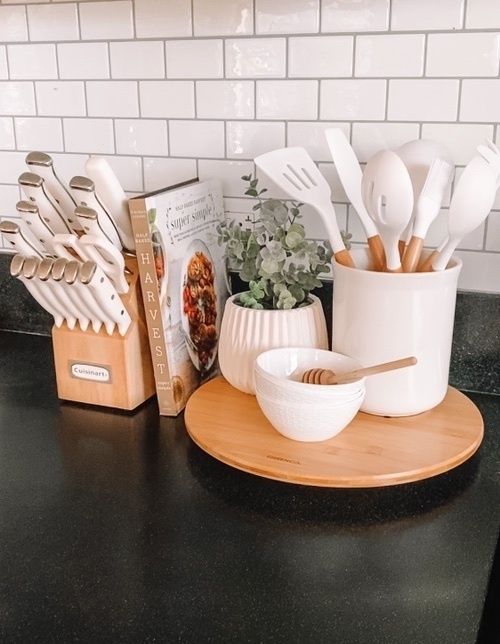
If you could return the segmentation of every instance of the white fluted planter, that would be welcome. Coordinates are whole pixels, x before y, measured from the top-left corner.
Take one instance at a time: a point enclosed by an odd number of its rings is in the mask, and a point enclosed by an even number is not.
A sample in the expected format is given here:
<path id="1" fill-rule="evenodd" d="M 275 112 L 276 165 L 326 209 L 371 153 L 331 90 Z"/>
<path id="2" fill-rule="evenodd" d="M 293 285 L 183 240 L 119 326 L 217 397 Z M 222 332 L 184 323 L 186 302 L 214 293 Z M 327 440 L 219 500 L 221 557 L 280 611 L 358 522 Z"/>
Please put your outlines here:
<path id="1" fill-rule="evenodd" d="M 314 296 L 310 296 L 311 303 L 304 307 L 288 310 L 257 310 L 243 307 L 233 301 L 239 296 L 235 295 L 227 300 L 222 321 L 218 350 L 219 363 L 222 374 L 231 385 L 246 393 L 255 394 L 254 373 L 254 361 L 260 353 L 269 349 L 289 346 L 328 349 L 328 339 L 325 319 L 320 300 Z"/>

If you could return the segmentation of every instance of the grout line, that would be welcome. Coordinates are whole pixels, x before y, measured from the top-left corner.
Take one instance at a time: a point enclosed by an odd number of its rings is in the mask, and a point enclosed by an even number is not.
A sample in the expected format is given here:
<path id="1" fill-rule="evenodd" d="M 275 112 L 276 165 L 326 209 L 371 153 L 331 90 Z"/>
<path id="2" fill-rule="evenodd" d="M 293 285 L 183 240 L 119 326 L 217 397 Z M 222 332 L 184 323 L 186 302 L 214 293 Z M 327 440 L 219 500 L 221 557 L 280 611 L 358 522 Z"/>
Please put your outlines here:
<path id="1" fill-rule="evenodd" d="M 190 0 L 191 21 L 191 34 L 193 38 L 195 37 L 194 28 L 194 0 Z"/>
<path id="2" fill-rule="evenodd" d="M 463 84 L 462 83 L 462 79 L 459 79 L 459 83 L 457 101 L 457 107 L 456 122 L 459 123 L 460 121 L 461 101 Z"/>

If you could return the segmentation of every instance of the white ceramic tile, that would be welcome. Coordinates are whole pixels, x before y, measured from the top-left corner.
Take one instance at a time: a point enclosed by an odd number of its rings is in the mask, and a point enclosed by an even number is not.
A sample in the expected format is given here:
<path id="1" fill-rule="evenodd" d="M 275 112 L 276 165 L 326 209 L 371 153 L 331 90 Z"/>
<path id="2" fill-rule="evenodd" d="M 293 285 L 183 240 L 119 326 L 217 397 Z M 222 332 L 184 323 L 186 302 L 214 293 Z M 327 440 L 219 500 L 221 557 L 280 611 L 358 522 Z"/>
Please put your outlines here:
<path id="1" fill-rule="evenodd" d="M 275 33 L 317 33 L 319 30 L 319 0 L 255 0 L 256 8 L 256 33 L 262 34 Z"/>
<path id="2" fill-rule="evenodd" d="M 158 120 L 134 119 L 136 120 L 115 120 L 116 150 L 118 154 L 131 155 L 168 155 L 168 142 L 167 125 L 166 121 Z"/>
<path id="3" fill-rule="evenodd" d="M 136 42 L 114 42 L 110 43 L 111 74 L 113 78 L 134 78 L 138 79 L 159 78 L 165 78 L 165 59 L 163 42 L 159 41 L 140 41 Z"/>
<path id="4" fill-rule="evenodd" d="M 106 158 L 111 166 L 123 188 L 127 193 L 136 192 L 142 193 L 144 190 L 142 178 L 142 159 L 137 157 L 123 156 L 107 156 Z"/>
<path id="5" fill-rule="evenodd" d="M 352 70 L 353 42 L 352 36 L 311 36 L 309 37 L 293 37 L 289 39 L 289 77 L 350 77 Z"/>
<path id="6" fill-rule="evenodd" d="M 200 118 L 254 119 L 254 83 L 251 81 L 215 81 L 198 81 L 196 84 L 196 95 L 197 117 Z"/>
<path id="7" fill-rule="evenodd" d="M 226 74 L 227 78 L 244 77 L 284 77 L 286 73 L 286 40 L 282 38 L 253 38 L 249 39 L 234 39 L 226 40 L 225 44 L 226 66 Z"/>
<path id="8" fill-rule="evenodd" d="M 232 36 L 238 35 L 253 34 L 253 4 L 252 0 L 219 0 L 215 1 L 199 0 L 193 0 L 194 35 L 199 36 L 226 35 Z"/>
<path id="9" fill-rule="evenodd" d="M 57 118 L 44 118 L 18 117 L 14 119 L 17 144 L 18 150 L 33 150 L 56 151 L 61 151 L 63 147 L 61 121 Z"/>
<path id="10" fill-rule="evenodd" d="M 492 211 L 489 215 L 487 225 L 486 250 L 500 252 L 500 211 Z"/>
<path id="11" fill-rule="evenodd" d="M 196 160 L 192 159 L 162 158 L 144 158 L 144 175 L 145 183 L 144 190 L 151 191 L 174 185 L 181 182 L 191 179 L 197 176 Z"/>
<path id="12" fill-rule="evenodd" d="M 485 253 L 465 251 L 460 251 L 456 253 L 463 260 L 463 265 L 461 273 L 459 277 L 459 288 L 465 290 L 488 292 L 500 292 L 500 253 Z"/>
<path id="13" fill-rule="evenodd" d="M 409 34 L 407 35 L 365 35 L 357 37 L 355 63 L 355 75 L 362 77 L 379 77 L 383 76 L 398 77 L 422 76 L 424 64 L 424 46 L 425 38 L 423 34 Z"/>
<path id="14" fill-rule="evenodd" d="M 167 78 L 221 78 L 223 75 L 224 64 L 223 63 L 223 41 L 215 39 L 198 39 L 192 40 L 167 41 L 165 44 L 166 52 Z"/>
<path id="15" fill-rule="evenodd" d="M 500 107 L 500 79 L 466 79 L 462 81 L 462 89 L 460 111 L 460 120 L 466 121 L 495 122 L 499 121 Z"/>
<path id="16" fill-rule="evenodd" d="M 24 6 L 0 6 L 0 42 L 17 42 L 27 40 L 28 36 L 26 16 L 26 11 Z"/>
<path id="17" fill-rule="evenodd" d="M 499 67 L 500 43 L 500 35 L 493 33 L 458 33 L 454 34 L 432 34 L 428 36 L 426 76 L 497 76 Z"/>
<path id="18" fill-rule="evenodd" d="M 87 104 L 89 116 L 120 117 L 135 117 L 139 116 L 138 94 L 137 89 L 137 83 L 132 81 L 90 81 L 86 83 Z"/>
<path id="19" fill-rule="evenodd" d="M 55 170 L 59 178 L 68 185 L 72 177 L 76 175 L 85 175 L 85 163 L 88 158 L 88 154 L 59 153 L 51 154 L 53 161 Z"/>
<path id="20" fill-rule="evenodd" d="M 388 120 L 431 121 L 456 121 L 458 106 L 459 80 L 418 79 L 420 80 L 389 80 L 388 109 Z"/>
<path id="21" fill-rule="evenodd" d="M 15 145 L 14 132 L 13 121 L 11 117 L 0 117 L 0 149 L 5 150 L 15 150 Z"/>
<path id="22" fill-rule="evenodd" d="M 8 73 L 7 58 L 6 47 L 1 45 L 0 46 L 0 80 L 8 79 Z"/>
<path id="23" fill-rule="evenodd" d="M 322 32 L 352 32 L 375 31 L 384 31 L 388 29 L 390 0 L 322 0 Z"/>
<path id="24" fill-rule="evenodd" d="M 17 213 L 15 206 L 19 199 L 19 189 L 17 185 L 0 185 L 0 219 L 6 216 L 10 219 L 13 219 Z"/>
<path id="25" fill-rule="evenodd" d="M 57 69 L 55 45 L 51 44 L 28 44 L 24 45 L 9 45 L 7 48 L 10 73 L 10 79 L 53 79 L 57 78 Z"/>
<path id="26" fill-rule="evenodd" d="M 9 115 L 32 115 L 36 114 L 33 82 L 0 82 L 0 114 Z"/>
<path id="27" fill-rule="evenodd" d="M 240 158 L 251 159 L 260 154 L 285 146 L 285 124 L 280 122 L 263 122 L 255 121 L 251 122 L 241 121 L 228 121 L 226 124 L 227 148 L 227 156 L 230 158 Z"/>
<path id="28" fill-rule="evenodd" d="M 200 180 L 211 178 L 219 178 L 222 182 L 223 195 L 228 196 L 242 196 L 248 185 L 242 181 L 241 176 L 250 174 L 254 172 L 254 163 L 250 161 L 206 160 L 202 159 L 198 163 L 198 170 Z"/>
<path id="29" fill-rule="evenodd" d="M 360 80 L 354 79 L 347 80 L 327 80 L 321 81 L 320 100 L 320 118 L 336 120 L 383 120 L 385 115 L 386 91 L 386 81 L 377 79 Z"/>
<path id="30" fill-rule="evenodd" d="M 311 120 L 317 118 L 318 106 L 318 81 L 309 80 L 303 81 L 286 80 L 282 81 L 264 81 L 257 81 L 257 119 L 302 119 Z"/>
<path id="31" fill-rule="evenodd" d="M 0 152 L 0 183 L 9 183 L 17 185 L 19 175 L 26 170 L 25 160 L 26 152 L 10 151 Z"/>
<path id="32" fill-rule="evenodd" d="M 85 116 L 86 111 L 85 104 L 85 100 L 84 85 L 82 81 L 36 81 L 35 86 L 38 114 L 45 116 Z"/>
<path id="33" fill-rule="evenodd" d="M 300 222 L 304 225 L 307 238 L 318 240 L 323 242 L 328 238 L 328 234 L 321 218 L 318 214 L 316 210 L 308 206 L 304 206 L 301 208 L 302 216 Z M 347 207 L 342 204 L 334 204 L 335 214 L 338 226 L 341 231 L 345 231 L 347 228 Z"/>
<path id="34" fill-rule="evenodd" d="M 448 235 L 449 209 L 443 208 L 429 228 L 425 241 L 425 247 L 437 248 Z M 464 238 L 461 241 L 458 248 L 468 250 L 482 250 L 483 247 L 484 233 L 485 226 L 482 224 Z"/>
<path id="35" fill-rule="evenodd" d="M 107 154 L 114 153 L 113 121 L 110 119 L 64 118 L 63 123 L 66 152 L 86 152 L 94 154 L 102 153 Z"/>
<path id="36" fill-rule="evenodd" d="M 332 192 L 332 202 L 348 203 L 349 201 L 343 187 L 334 164 L 330 162 L 331 163 L 319 163 L 318 166 L 321 172 L 329 184 Z"/>
<path id="37" fill-rule="evenodd" d="M 310 154 L 315 161 L 331 161 L 331 157 L 325 135 L 325 129 L 332 127 L 340 127 L 349 138 L 349 123 L 308 122 L 290 122 L 288 125 L 287 146 L 300 146 L 305 148 Z"/>
<path id="38" fill-rule="evenodd" d="M 447 146 L 451 153 L 456 164 L 464 165 L 471 159 L 475 152 L 477 145 L 482 142 L 485 138 L 492 138 L 493 132 L 493 126 L 488 125 L 464 124 L 424 124 L 422 128 L 422 138 L 435 140 Z"/>
<path id="39" fill-rule="evenodd" d="M 109 78 L 108 43 L 62 43 L 57 45 L 57 52 L 60 78 L 65 79 L 104 79 Z"/>
<path id="40" fill-rule="evenodd" d="M 447 30 L 458 29 L 462 27 L 463 19 L 464 0 L 418 0 L 418 2 L 411 0 L 392 0 L 392 10 L 391 29 L 396 31 L 429 30 Z"/>
<path id="41" fill-rule="evenodd" d="M 170 121 L 169 126 L 170 153 L 172 156 L 187 157 L 202 157 L 206 158 L 214 157 L 216 158 L 224 156 L 224 123 L 220 121 Z"/>
<path id="42" fill-rule="evenodd" d="M 405 143 L 414 139 L 419 138 L 419 124 L 403 123 L 353 123 L 352 145 L 360 162 L 365 162 L 374 154 L 380 150 L 385 149 L 394 149 Z"/>
<path id="43" fill-rule="evenodd" d="M 101 2 L 83 2 L 79 4 L 79 9 L 82 39 L 103 40 L 125 39 L 133 37 L 134 32 L 133 23 L 132 3 L 131 0 L 113 0 Z"/>
<path id="44" fill-rule="evenodd" d="M 79 39 L 77 5 L 73 3 L 60 4 L 28 5 L 27 10 L 30 41 L 46 41 L 75 40 Z"/>
<path id="45" fill-rule="evenodd" d="M 472 29 L 483 28 L 500 28 L 500 12 L 497 0 L 467 0 L 466 23 L 466 28 Z"/>
<path id="46" fill-rule="evenodd" d="M 194 83 L 191 81 L 144 81 L 139 83 L 140 93 L 141 117 L 185 118 L 194 117 Z"/>
<path id="47" fill-rule="evenodd" d="M 192 32 L 191 15 L 191 5 L 190 0 L 135 0 L 135 13 L 136 35 L 141 38 L 160 37 L 176 37 L 191 36 Z"/>

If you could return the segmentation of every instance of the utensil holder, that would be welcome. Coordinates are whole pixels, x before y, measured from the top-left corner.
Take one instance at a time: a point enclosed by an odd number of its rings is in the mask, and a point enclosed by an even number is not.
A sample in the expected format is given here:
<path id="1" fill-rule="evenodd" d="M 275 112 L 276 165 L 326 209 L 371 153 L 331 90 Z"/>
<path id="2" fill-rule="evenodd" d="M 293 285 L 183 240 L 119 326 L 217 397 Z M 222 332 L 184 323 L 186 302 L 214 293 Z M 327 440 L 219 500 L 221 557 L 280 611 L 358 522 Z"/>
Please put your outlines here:
<path id="1" fill-rule="evenodd" d="M 419 360 L 415 366 L 367 378 L 366 395 L 361 410 L 371 414 L 389 416 L 405 416 L 417 414 L 433 408 L 443 400 L 447 392 L 458 278 L 462 264 L 461 260 L 454 257 L 445 271 L 422 273 L 391 273 L 362 270 L 369 266 L 369 255 L 363 248 L 352 252 L 357 269 L 334 264 L 333 331 L 332 346 L 335 351 L 351 356 L 365 366 L 413 355 Z"/>
<path id="2" fill-rule="evenodd" d="M 65 322 L 61 327 L 53 326 L 52 335 L 58 397 L 65 400 L 130 410 L 135 408 L 155 393 L 155 386 L 137 264 L 135 257 L 125 256 L 126 265 L 131 274 L 129 280 L 129 291 L 121 299 L 132 320 L 126 334 L 122 336 L 116 331 L 110 336 L 102 327 L 98 334 L 91 330 L 83 331 L 77 327 L 71 331 Z"/>

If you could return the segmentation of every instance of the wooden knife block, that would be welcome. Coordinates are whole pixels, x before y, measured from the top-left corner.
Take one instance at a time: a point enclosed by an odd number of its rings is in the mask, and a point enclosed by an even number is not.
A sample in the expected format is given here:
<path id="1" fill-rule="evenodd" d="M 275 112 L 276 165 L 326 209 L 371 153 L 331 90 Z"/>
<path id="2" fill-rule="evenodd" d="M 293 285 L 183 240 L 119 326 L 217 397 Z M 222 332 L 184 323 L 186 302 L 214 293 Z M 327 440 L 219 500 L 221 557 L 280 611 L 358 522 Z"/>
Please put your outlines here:
<path id="1" fill-rule="evenodd" d="M 116 329 L 112 335 L 108 335 L 104 327 L 97 334 L 90 328 L 84 332 L 77 326 L 74 330 L 70 330 L 65 322 L 60 328 L 53 326 L 52 335 L 58 395 L 60 399 L 128 410 L 134 409 L 155 394 L 155 384 L 137 264 L 135 257 L 125 256 L 126 266 L 132 273 L 127 277 L 130 287 L 128 293 L 120 296 L 132 320 L 126 336 L 121 336 Z"/>

